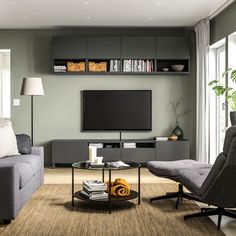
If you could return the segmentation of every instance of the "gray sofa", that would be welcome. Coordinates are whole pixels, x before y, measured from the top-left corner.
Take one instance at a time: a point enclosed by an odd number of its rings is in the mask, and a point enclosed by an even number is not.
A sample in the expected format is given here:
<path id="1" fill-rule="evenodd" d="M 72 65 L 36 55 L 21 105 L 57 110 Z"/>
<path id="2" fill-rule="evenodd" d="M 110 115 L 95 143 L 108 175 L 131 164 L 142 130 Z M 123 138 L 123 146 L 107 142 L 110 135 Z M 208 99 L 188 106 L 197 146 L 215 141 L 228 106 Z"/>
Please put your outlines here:
<path id="1" fill-rule="evenodd" d="M 17 215 L 21 209 L 30 198 L 37 189 L 43 184 L 44 180 L 44 151 L 43 147 L 32 147 L 29 154 L 25 154 L 16 156 L 5 157 L 0 159 L 0 219 L 4 221 L 5 224 L 10 223 Z"/>

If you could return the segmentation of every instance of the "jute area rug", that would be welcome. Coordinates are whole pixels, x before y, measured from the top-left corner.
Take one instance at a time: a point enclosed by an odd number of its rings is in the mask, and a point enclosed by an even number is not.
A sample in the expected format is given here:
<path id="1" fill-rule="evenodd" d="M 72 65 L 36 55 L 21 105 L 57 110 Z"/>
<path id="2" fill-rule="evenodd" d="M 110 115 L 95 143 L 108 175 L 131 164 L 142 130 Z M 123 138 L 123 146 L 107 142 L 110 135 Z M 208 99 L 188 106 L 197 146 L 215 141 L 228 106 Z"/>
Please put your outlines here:
<path id="1" fill-rule="evenodd" d="M 214 235 L 225 235 L 218 230 L 214 224 L 209 218 L 191 219 L 186 221 L 182 220 L 184 215 L 193 213 L 200 210 L 194 201 L 187 200 L 183 200 L 178 210 L 174 210 L 174 201 L 170 200 L 165 200 L 157 202 L 149 203 L 149 198 L 177 190 L 177 184 L 144 184 L 140 187 L 142 192 L 141 205 L 137 205 L 137 199 L 113 205 L 113 209 L 112 214 L 108 214 L 106 205 L 102 204 L 92 204 L 78 200 L 75 201 L 75 207 L 71 206 L 71 185 L 45 185 L 38 190 L 20 212 L 16 219 L 9 225 L 0 224 L 0 236 L 16 236 L 45 236 L 49 235 L 64 236 L 76 235 L 87 236 L 124 236 L 128 235 L 143 236 L 165 236 L 202 235 L 207 236 Z M 77 185 L 76 190 L 82 186 Z M 138 186 L 132 185 L 133 189 Z"/>

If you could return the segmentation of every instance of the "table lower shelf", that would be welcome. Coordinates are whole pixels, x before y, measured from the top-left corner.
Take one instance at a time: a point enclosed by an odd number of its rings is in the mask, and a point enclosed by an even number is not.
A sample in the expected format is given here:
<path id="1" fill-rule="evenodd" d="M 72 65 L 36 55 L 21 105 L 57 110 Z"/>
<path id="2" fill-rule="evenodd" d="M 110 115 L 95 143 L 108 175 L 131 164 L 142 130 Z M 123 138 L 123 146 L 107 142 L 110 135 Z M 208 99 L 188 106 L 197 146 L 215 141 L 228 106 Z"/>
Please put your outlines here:
<path id="1" fill-rule="evenodd" d="M 129 196 L 119 197 L 113 197 L 112 195 L 111 200 L 111 202 L 115 202 L 131 200 L 137 198 L 139 195 L 139 193 L 133 190 L 131 190 Z M 96 200 L 92 200 L 86 197 L 82 194 L 81 195 L 81 191 L 78 191 L 74 193 L 74 197 L 77 198 L 81 200 L 93 202 L 107 202 L 110 200 L 106 199 Z"/>

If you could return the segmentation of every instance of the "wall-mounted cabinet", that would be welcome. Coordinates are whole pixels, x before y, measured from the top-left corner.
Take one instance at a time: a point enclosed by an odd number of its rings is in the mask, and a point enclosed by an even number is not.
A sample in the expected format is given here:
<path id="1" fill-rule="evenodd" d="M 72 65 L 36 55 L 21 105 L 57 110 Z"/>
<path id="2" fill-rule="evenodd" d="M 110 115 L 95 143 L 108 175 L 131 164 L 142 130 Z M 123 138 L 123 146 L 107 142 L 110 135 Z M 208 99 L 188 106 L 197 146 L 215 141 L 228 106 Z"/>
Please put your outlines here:
<path id="1" fill-rule="evenodd" d="M 52 47 L 52 60 L 53 72 L 57 74 L 141 74 L 187 74 L 190 70 L 190 48 L 189 39 L 185 37 L 167 37 L 145 36 L 114 37 L 106 36 L 91 36 L 87 37 L 71 36 L 64 37 L 59 36 L 53 38 Z M 181 66 L 184 68 L 176 70 L 173 65 Z"/>

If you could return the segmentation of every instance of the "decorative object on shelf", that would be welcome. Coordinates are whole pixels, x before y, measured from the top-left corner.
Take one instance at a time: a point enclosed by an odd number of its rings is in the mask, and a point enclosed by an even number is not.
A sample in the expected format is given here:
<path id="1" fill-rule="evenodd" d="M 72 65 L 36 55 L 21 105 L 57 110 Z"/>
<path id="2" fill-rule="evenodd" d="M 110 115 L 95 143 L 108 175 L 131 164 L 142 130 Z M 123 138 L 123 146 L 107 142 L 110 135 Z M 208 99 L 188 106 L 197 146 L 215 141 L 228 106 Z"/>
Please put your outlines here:
<path id="1" fill-rule="evenodd" d="M 170 133 L 178 138 L 177 139 L 181 140 L 183 137 L 183 131 L 178 124 L 177 125 L 173 131 Z"/>
<path id="2" fill-rule="evenodd" d="M 178 64 L 174 65 L 171 65 L 171 70 L 177 72 L 182 72 L 184 69 L 184 65 L 182 64 Z"/>
<path id="3" fill-rule="evenodd" d="M 71 62 L 67 62 L 67 71 L 70 72 L 84 72 L 85 70 L 85 62 L 77 62 L 79 63 Z"/>
<path id="4" fill-rule="evenodd" d="M 95 158 L 97 157 L 97 147 L 95 146 L 89 145 L 89 160 L 91 163 L 95 162 Z"/>
<path id="5" fill-rule="evenodd" d="M 231 87 L 226 87 L 228 86 L 221 85 L 220 80 L 213 80 L 207 85 L 212 86 L 212 90 L 214 90 L 217 97 L 218 96 L 224 95 L 226 99 L 227 103 L 228 103 L 232 110 L 230 113 L 230 114 L 231 125 L 236 125 L 236 90 Z M 236 83 L 236 69 L 232 70 L 231 68 L 223 73 L 222 78 L 223 78 L 230 72 L 231 72 L 230 77 L 232 81 L 232 82 Z"/>
<path id="6" fill-rule="evenodd" d="M 169 70 L 169 68 L 162 68 L 163 73 L 164 72 L 168 72 Z"/>
<path id="7" fill-rule="evenodd" d="M 89 72 L 107 72 L 107 62 L 89 62 Z"/>
<path id="8" fill-rule="evenodd" d="M 169 140 L 173 141 L 177 141 L 178 138 L 179 137 L 174 134 L 172 134 L 169 138 Z"/>
<path id="9" fill-rule="evenodd" d="M 66 72 L 66 66 L 64 65 L 54 65 L 54 72 Z"/>
<path id="10" fill-rule="evenodd" d="M 121 178 L 116 178 L 114 182 L 111 182 L 111 195 L 115 197 L 120 197 L 129 196 L 130 194 L 130 190 L 131 190 L 130 186 L 126 180 Z M 109 191 L 109 183 L 106 184 L 108 185 L 107 192 Z"/>
<path id="11" fill-rule="evenodd" d="M 44 91 L 42 81 L 42 79 L 37 77 L 30 77 L 26 78 L 23 78 L 23 80 L 21 90 L 21 95 L 31 96 L 31 135 L 32 147 L 34 143 L 33 141 L 34 137 L 34 132 L 33 134 L 34 128 L 34 123 L 33 125 L 34 119 L 34 114 L 33 110 L 34 106 L 33 100 L 34 102 L 34 96 L 42 96 L 44 95 Z"/>
<path id="12" fill-rule="evenodd" d="M 94 159 L 94 163 L 98 165 L 104 164 L 102 163 L 103 157 L 101 156 L 96 156 Z"/>
<path id="13" fill-rule="evenodd" d="M 183 137 L 183 130 L 180 128 L 179 123 L 181 117 L 183 117 L 188 114 L 192 112 L 191 111 L 187 109 L 186 109 L 181 112 L 179 111 L 180 109 L 180 104 L 182 103 L 183 99 L 183 98 L 178 99 L 180 100 L 175 101 L 171 101 L 169 102 L 171 105 L 174 113 L 176 125 L 175 129 L 172 132 L 172 134 L 176 135 L 179 138 L 177 139 L 182 139 Z"/>

